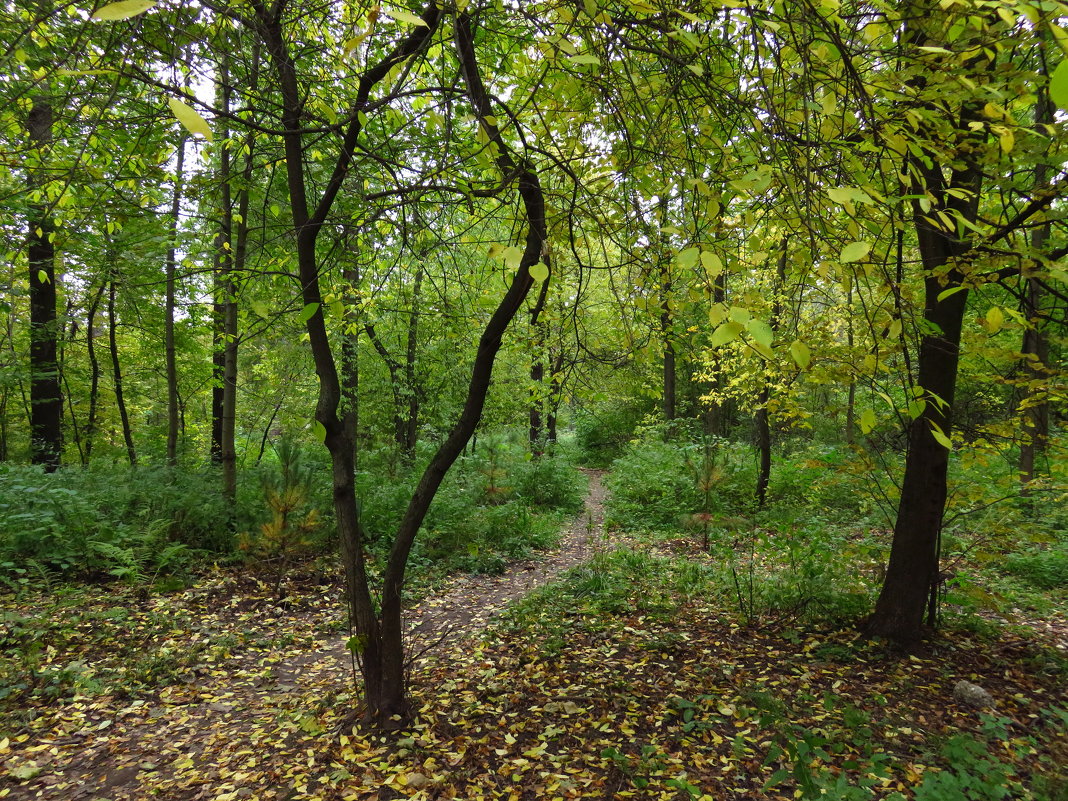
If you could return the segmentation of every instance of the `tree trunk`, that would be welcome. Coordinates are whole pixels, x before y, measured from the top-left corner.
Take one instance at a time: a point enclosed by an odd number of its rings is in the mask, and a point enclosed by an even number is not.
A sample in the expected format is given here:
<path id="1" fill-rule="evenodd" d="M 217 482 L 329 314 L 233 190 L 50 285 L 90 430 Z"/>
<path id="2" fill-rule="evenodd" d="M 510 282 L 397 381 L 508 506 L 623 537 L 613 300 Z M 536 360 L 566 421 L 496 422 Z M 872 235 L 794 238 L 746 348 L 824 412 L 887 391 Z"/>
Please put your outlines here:
<path id="1" fill-rule="evenodd" d="M 935 437 L 949 438 L 952 431 L 952 413 L 956 384 L 962 326 L 969 292 L 963 288 L 939 301 L 946 287 L 963 287 L 966 276 L 957 268 L 957 258 L 969 249 L 969 243 L 938 227 L 937 216 L 913 200 L 913 219 L 924 276 L 925 324 L 917 358 L 918 386 L 923 390 L 924 409 L 909 425 L 906 462 L 889 563 L 875 610 L 868 623 L 867 632 L 903 643 L 920 637 L 925 612 L 936 588 L 942 520 L 946 501 L 949 449 Z M 974 162 L 957 168 L 947 180 L 937 159 L 932 153 L 926 161 L 914 156 L 913 173 L 923 177 L 927 193 L 935 198 L 933 210 L 944 210 L 972 223 L 977 217 L 983 173 Z M 969 103 L 962 109 L 958 126 L 962 139 L 974 137 L 966 123 L 982 114 Z"/>
<path id="2" fill-rule="evenodd" d="M 28 213 L 28 256 L 30 323 L 30 455 L 32 463 L 42 465 L 49 473 L 60 465 L 62 451 L 62 394 L 57 356 L 58 344 L 57 296 L 53 237 L 55 230 L 50 208 L 44 199 L 30 201 Z M 39 166 L 48 158 L 47 152 L 52 140 L 53 110 L 49 99 L 39 96 L 34 99 L 28 118 L 28 135 Z M 45 184 L 37 168 L 27 169 L 31 195 Z"/>
<path id="3" fill-rule="evenodd" d="M 87 351 L 90 368 L 90 385 L 88 418 L 85 429 L 85 446 L 83 460 L 83 466 L 89 465 L 97 427 L 100 369 L 99 360 L 96 353 L 95 342 L 95 323 L 97 311 L 105 289 L 105 285 L 101 284 L 88 308 L 87 317 Z"/>
<path id="4" fill-rule="evenodd" d="M 114 392 L 121 423 L 128 459 L 131 466 L 135 466 L 137 462 L 137 457 L 127 410 L 124 398 L 123 385 L 116 334 L 117 321 L 115 308 L 116 292 L 116 280 L 113 274 L 109 277 L 107 310 L 109 330 L 109 344 L 112 367 Z"/>
<path id="5" fill-rule="evenodd" d="M 1020 446 L 1019 473 L 1023 494 L 1027 493 L 1029 485 L 1037 475 L 1037 463 L 1046 452 L 1049 435 L 1049 411 L 1048 394 L 1043 388 L 1048 380 L 1049 343 L 1045 333 L 1042 317 L 1043 293 L 1041 282 L 1033 276 L 1026 276 L 1022 313 L 1026 321 L 1021 349 L 1023 371 L 1026 379 L 1020 405 L 1024 412 L 1024 430 Z M 1036 125 L 1051 125 L 1054 121 L 1054 107 L 1045 91 L 1039 94 L 1035 117 Z M 1032 230 L 1030 246 L 1035 253 L 1043 252 L 1051 233 L 1051 223 L 1047 221 Z M 1049 187 L 1049 165 L 1041 162 L 1035 166 L 1035 190 L 1040 191 Z"/>
<path id="6" fill-rule="evenodd" d="M 661 280 L 660 287 L 661 299 L 660 330 L 663 352 L 663 370 L 662 374 L 663 388 L 663 414 L 666 422 L 670 423 L 676 419 L 676 388 L 677 384 L 676 365 L 676 356 L 672 334 L 672 315 L 670 301 L 670 296 L 672 285 L 669 266 L 665 260 L 661 267 Z"/>
<path id="7" fill-rule="evenodd" d="M 537 301 L 530 313 L 531 342 L 530 397 L 528 412 L 528 444 L 531 455 L 537 458 L 544 454 L 545 437 L 544 433 L 543 410 L 546 400 L 543 388 L 545 369 L 544 357 L 543 353 L 545 344 L 545 324 L 540 318 L 544 309 L 551 276 L 542 281 Z"/>
<path id="8" fill-rule="evenodd" d="M 167 421 L 166 463 L 171 466 L 177 466 L 177 447 L 179 432 L 178 380 L 175 341 L 175 304 L 177 257 L 177 240 L 181 203 L 185 150 L 185 136 L 179 139 L 171 208 L 170 231 L 170 239 L 165 266 L 165 304 L 164 335 L 165 365 L 167 388 Z"/>
<path id="9" fill-rule="evenodd" d="M 316 305 L 305 324 L 319 385 L 316 419 L 325 429 L 324 442 L 331 456 L 335 518 L 341 545 L 349 602 L 357 632 L 352 643 L 361 656 L 367 721 L 385 724 L 408 713 L 403 683 L 403 645 L 401 641 L 399 584 L 395 601 L 383 597 L 383 619 L 396 623 L 395 630 L 383 637 L 364 564 L 362 531 L 355 494 L 354 443 L 351 438 L 351 423 L 339 414 L 344 392 L 325 323 L 316 240 L 346 178 L 362 131 L 362 114 L 353 114 L 345 130 L 337 160 L 313 209 L 308 196 L 308 179 L 305 173 L 302 122 L 304 98 L 279 15 L 281 5 L 270 10 L 259 4 L 257 31 L 262 35 L 278 79 L 287 187 L 294 228 L 297 263 L 303 303 Z M 392 69 L 422 49 L 437 28 L 442 12 L 434 2 L 421 13 L 425 25 L 418 26 L 378 63 L 367 68 L 361 75 L 354 108 L 362 109 L 372 90 Z M 529 276 L 524 269 L 521 274 L 529 286 Z M 386 612 L 395 605 L 395 617 Z"/>
<path id="10" fill-rule="evenodd" d="M 758 471 L 756 493 L 759 508 L 763 508 L 766 501 L 767 489 L 769 485 L 772 459 L 772 441 L 768 405 L 770 401 L 770 388 L 765 376 L 759 395 L 757 412 L 755 416 L 756 442 L 758 453 Z M 781 244 L 781 251 L 777 266 L 776 278 L 772 293 L 773 297 L 769 325 L 773 333 L 777 333 L 782 309 L 780 297 L 785 284 L 787 257 L 787 243 L 785 239 Z"/>

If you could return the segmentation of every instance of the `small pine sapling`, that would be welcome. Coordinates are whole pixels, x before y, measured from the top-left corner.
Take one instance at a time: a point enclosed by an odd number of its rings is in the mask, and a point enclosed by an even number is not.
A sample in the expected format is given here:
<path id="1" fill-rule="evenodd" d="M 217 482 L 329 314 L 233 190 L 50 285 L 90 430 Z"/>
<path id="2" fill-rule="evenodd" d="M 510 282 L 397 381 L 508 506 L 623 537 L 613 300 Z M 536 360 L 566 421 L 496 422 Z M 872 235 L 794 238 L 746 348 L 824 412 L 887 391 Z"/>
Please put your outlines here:
<path id="1" fill-rule="evenodd" d="M 312 468 L 304 463 L 299 448 L 289 440 L 283 439 L 274 445 L 280 468 L 278 472 L 265 476 L 263 480 L 264 498 L 271 515 L 271 519 L 262 524 L 258 533 L 243 533 L 239 542 L 239 548 L 259 559 L 272 575 L 273 590 L 277 603 L 283 600 L 282 584 L 292 564 L 299 554 L 310 545 L 310 536 L 319 526 L 319 509 L 308 506 L 313 484 Z"/>

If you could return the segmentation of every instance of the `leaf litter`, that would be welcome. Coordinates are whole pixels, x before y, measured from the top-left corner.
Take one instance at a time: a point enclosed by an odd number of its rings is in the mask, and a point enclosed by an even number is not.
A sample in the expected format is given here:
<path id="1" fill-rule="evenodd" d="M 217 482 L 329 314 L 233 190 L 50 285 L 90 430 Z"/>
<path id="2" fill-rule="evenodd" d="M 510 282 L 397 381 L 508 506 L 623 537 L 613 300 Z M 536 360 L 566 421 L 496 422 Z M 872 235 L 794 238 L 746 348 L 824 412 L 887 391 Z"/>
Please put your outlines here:
<path id="1" fill-rule="evenodd" d="M 1038 775 L 1063 781 L 1068 748 L 1064 628 L 1047 622 L 1034 628 L 1003 629 L 993 642 L 958 632 L 942 633 L 911 654 L 891 651 L 850 631 L 799 631 L 784 625 L 747 627 L 707 598 L 639 598 L 610 613 L 580 608 L 541 613 L 549 628 L 517 615 L 495 617 L 507 604 L 615 544 L 603 535 L 600 476 L 593 474 L 587 510 L 570 527 L 559 550 L 539 562 L 517 563 L 502 577 L 459 577 L 411 615 L 412 642 L 437 643 L 412 668 L 411 691 L 417 716 L 409 731 L 387 735 L 339 727 L 356 702 L 335 580 L 311 569 L 292 577 L 285 609 L 274 603 L 270 583 L 220 570 L 184 592 L 150 598 L 131 588 L 94 588 L 90 594 L 6 602 L 4 675 L 10 696 L 0 701 L 0 799 L 200 799 L 519 799 L 626 798 L 692 799 L 793 799 L 835 786 L 839 795 L 862 788 L 869 798 L 908 797 L 927 774 L 949 770 L 944 753 L 964 733 L 986 743 L 1009 785 L 1025 787 Z M 996 701 L 992 711 L 955 703 L 952 689 L 961 679 L 980 683 Z"/>

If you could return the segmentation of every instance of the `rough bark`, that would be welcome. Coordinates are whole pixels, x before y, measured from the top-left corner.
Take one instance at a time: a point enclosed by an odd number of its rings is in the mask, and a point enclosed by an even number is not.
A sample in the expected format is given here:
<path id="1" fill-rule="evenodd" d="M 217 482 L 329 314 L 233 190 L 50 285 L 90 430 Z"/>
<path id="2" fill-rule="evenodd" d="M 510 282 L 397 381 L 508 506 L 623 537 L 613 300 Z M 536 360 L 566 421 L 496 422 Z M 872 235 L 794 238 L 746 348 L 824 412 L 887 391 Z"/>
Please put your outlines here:
<path id="1" fill-rule="evenodd" d="M 39 197 L 30 201 L 28 213 L 28 264 L 30 319 L 30 455 L 32 463 L 42 465 L 51 473 L 60 465 L 63 444 L 62 429 L 62 398 L 58 359 L 58 331 L 54 236 L 55 229 L 48 200 Z M 53 112 L 50 100 L 43 96 L 34 97 L 27 123 L 30 144 L 39 163 L 45 160 L 52 140 Z M 30 194 L 41 193 L 44 182 L 35 167 L 27 171 Z"/>
<path id="2" fill-rule="evenodd" d="M 179 139 L 169 224 L 170 241 L 165 262 L 165 306 L 164 329 L 165 368 L 167 388 L 167 422 L 166 463 L 171 466 L 177 465 L 177 447 L 179 435 L 179 401 L 177 364 L 175 342 L 175 319 L 177 256 L 177 238 L 181 203 L 185 150 L 185 137 Z"/>

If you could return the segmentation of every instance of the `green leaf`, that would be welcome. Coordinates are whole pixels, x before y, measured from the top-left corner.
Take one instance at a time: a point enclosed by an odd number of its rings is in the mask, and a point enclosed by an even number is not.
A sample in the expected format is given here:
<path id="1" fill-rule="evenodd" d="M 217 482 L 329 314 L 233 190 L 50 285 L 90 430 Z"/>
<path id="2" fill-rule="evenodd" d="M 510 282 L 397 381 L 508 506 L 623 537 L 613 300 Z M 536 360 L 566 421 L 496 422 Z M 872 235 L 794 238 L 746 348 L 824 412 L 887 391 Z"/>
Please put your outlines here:
<path id="1" fill-rule="evenodd" d="M 262 300 L 256 300 L 251 303 L 251 307 L 254 313 L 256 313 L 260 318 L 268 319 L 270 314 L 269 308 L 266 302 Z"/>
<path id="2" fill-rule="evenodd" d="M 325 441 L 327 433 L 324 424 L 317 420 L 313 422 L 312 431 L 313 435 L 319 443 L 324 443 Z"/>
<path id="3" fill-rule="evenodd" d="M 926 407 L 926 401 L 923 399 L 917 399 L 909 402 L 907 411 L 910 418 L 915 419 L 919 418 L 923 413 Z"/>
<path id="4" fill-rule="evenodd" d="M 707 274 L 713 278 L 718 277 L 723 271 L 723 266 L 722 261 L 718 255 L 705 251 L 701 253 L 701 262 Z"/>
<path id="5" fill-rule="evenodd" d="M 549 275 L 549 267 L 542 262 L 538 262 L 530 267 L 529 272 L 532 279 L 537 282 L 542 282 L 548 279 Z"/>
<path id="6" fill-rule="evenodd" d="M 872 409 L 865 409 L 861 414 L 858 421 L 862 431 L 865 434 L 870 433 L 876 424 L 876 417 Z"/>
<path id="7" fill-rule="evenodd" d="M 309 303 L 303 307 L 298 318 L 302 324 L 307 322 L 315 314 L 319 307 L 320 303 Z"/>
<path id="8" fill-rule="evenodd" d="M 937 301 L 940 302 L 949 297 L 967 288 L 963 286 L 957 286 L 955 287 L 951 287 L 941 292 L 937 295 Z"/>
<path id="9" fill-rule="evenodd" d="M 512 270 L 518 270 L 522 259 L 523 251 L 519 248 L 515 246 L 509 246 L 503 250 L 501 254 L 507 267 Z"/>
<path id="10" fill-rule="evenodd" d="M 840 256 L 841 263 L 851 263 L 860 261 L 864 259 L 870 251 L 872 246 L 870 242 L 864 241 L 856 241 L 845 246 L 842 250 Z"/>
<path id="11" fill-rule="evenodd" d="M 683 270 L 692 268 L 697 262 L 701 254 L 700 249 L 696 247 L 690 247 L 680 252 L 677 257 L 678 264 Z"/>
<path id="12" fill-rule="evenodd" d="M 1005 319 L 1004 314 L 1000 307 L 994 306 L 986 312 L 986 326 L 991 333 L 995 333 L 1003 327 Z"/>
<path id="13" fill-rule="evenodd" d="M 811 352 L 808 346 L 804 343 L 800 341 L 794 341 L 790 346 L 790 354 L 797 366 L 802 369 L 807 369 L 811 361 Z"/>
<path id="14" fill-rule="evenodd" d="M 746 323 L 746 329 L 754 341 L 765 348 L 770 349 L 774 338 L 774 334 L 769 324 L 759 319 L 753 318 Z"/>
<path id="15" fill-rule="evenodd" d="M 385 13 L 396 21 L 418 26 L 428 26 L 427 22 L 422 19 L 418 16 L 410 12 L 400 9 L 383 9 Z"/>
<path id="16" fill-rule="evenodd" d="M 718 347 L 734 340 L 741 334 L 743 327 L 741 323 L 734 321 L 729 321 L 719 326 L 713 333 L 710 339 L 710 347 Z"/>
<path id="17" fill-rule="evenodd" d="M 168 99 L 168 105 L 174 117 L 192 134 L 200 134 L 208 141 L 212 141 L 213 136 L 210 126 L 198 112 L 181 100 L 172 97 Z"/>
<path id="18" fill-rule="evenodd" d="M 939 425 L 933 421 L 929 421 L 931 428 L 931 432 L 936 441 L 948 450 L 952 450 L 952 442 L 945 434 Z"/>
<path id="19" fill-rule="evenodd" d="M 580 54 L 569 57 L 572 63 L 599 66 L 601 62 L 596 56 L 589 54 Z"/>
<path id="20" fill-rule="evenodd" d="M 100 7 L 91 16 L 93 20 L 112 21 L 126 19 L 136 16 L 152 8 L 157 4 L 157 0 L 123 0 Z"/>
<path id="21" fill-rule="evenodd" d="M 1054 71 L 1049 83 L 1049 94 L 1050 98 L 1057 106 L 1063 110 L 1068 110 L 1068 60 L 1063 60 Z"/>

